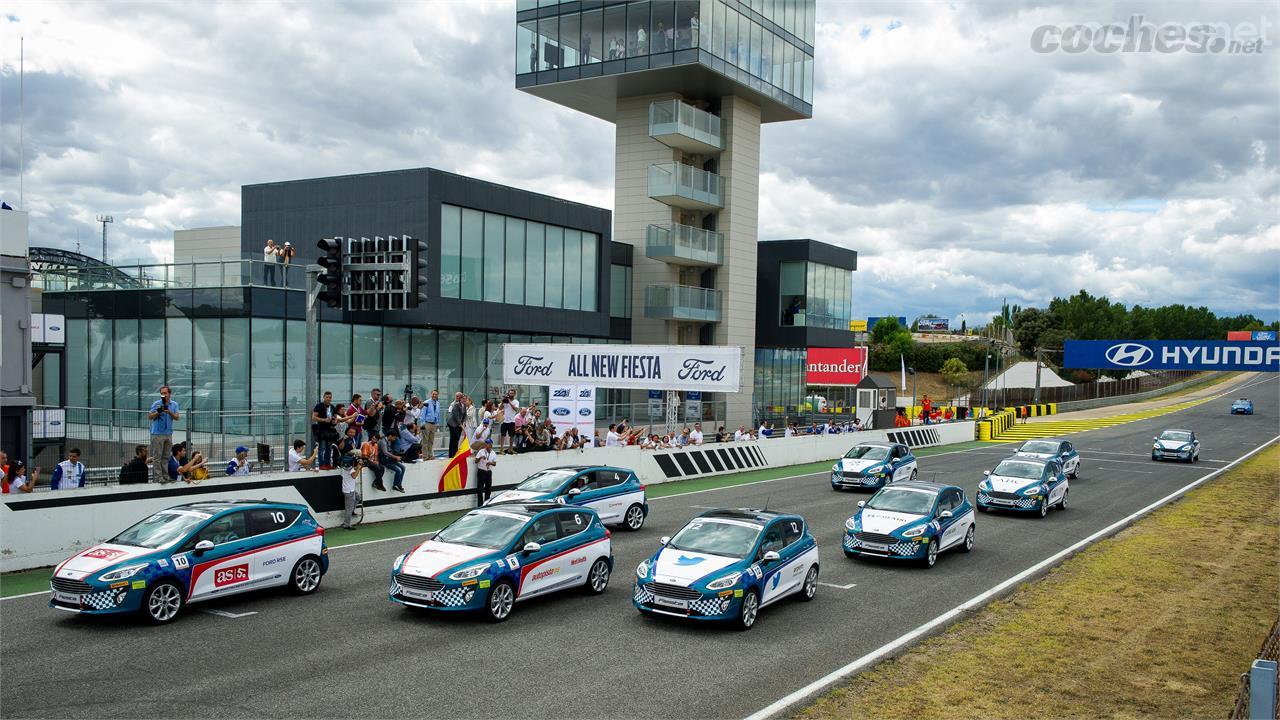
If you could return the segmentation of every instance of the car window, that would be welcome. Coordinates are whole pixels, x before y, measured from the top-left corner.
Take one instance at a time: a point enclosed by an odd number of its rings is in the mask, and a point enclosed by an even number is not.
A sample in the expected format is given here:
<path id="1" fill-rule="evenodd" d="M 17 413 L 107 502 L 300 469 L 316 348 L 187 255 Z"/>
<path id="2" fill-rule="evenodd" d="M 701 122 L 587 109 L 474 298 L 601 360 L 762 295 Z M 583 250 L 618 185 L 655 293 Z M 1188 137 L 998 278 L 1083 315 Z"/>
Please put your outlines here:
<path id="1" fill-rule="evenodd" d="M 582 512 L 563 511 L 556 513 L 556 518 L 558 522 L 558 538 L 564 538 L 569 537 L 585 530 L 590 525 L 591 519 L 590 515 Z"/>
<path id="2" fill-rule="evenodd" d="M 1063 442 L 1063 453 L 1069 453 L 1073 451 L 1073 445 L 1069 442 Z"/>
<path id="3" fill-rule="evenodd" d="M 595 472 L 596 479 L 595 484 L 595 488 L 606 488 L 615 486 L 623 483 L 627 479 L 628 473 L 611 470 L 599 470 Z"/>
<path id="4" fill-rule="evenodd" d="M 559 534 L 555 514 L 548 514 L 535 519 L 530 525 L 521 542 L 521 547 L 530 543 L 546 544 L 558 540 Z"/>
<path id="5" fill-rule="evenodd" d="M 598 488 L 598 478 L 595 472 L 588 471 L 579 474 L 566 488 L 566 493 L 569 489 L 576 488 L 585 491 Z"/>
<path id="6" fill-rule="evenodd" d="M 250 536 L 257 535 L 281 530 L 288 527 L 295 521 L 299 514 L 299 510 L 281 509 L 253 509 L 247 511 L 247 528 Z"/>
<path id="7" fill-rule="evenodd" d="M 954 510 L 960 507 L 963 503 L 963 492 L 957 489 L 951 489 L 949 492 L 949 498 L 950 506 L 948 509 Z"/>
<path id="8" fill-rule="evenodd" d="M 900 446 L 895 449 L 895 455 L 897 458 L 901 458 L 905 457 L 907 453 L 907 448 Z"/>
<path id="9" fill-rule="evenodd" d="M 214 519 L 194 537 L 192 545 L 207 540 L 216 545 L 235 541 L 249 536 L 246 524 L 246 511 L 236 511 Z"/>
<path id="10" fill-rule="evenodd" d="M 783 535 L 783 527 L 781 521 L 776 521 L 766 529 L 760 551 L 761 556 L 765 553 L 771 551 L 779 551 L 785 547 Z"/>
<path id="11" fill-rule="evenodd" d="M 795 519 L 787 519 L 782 521 L 783 539 L 783 547 L 789 547 L 801 538 L 803 531 L 803 522 Z"/>

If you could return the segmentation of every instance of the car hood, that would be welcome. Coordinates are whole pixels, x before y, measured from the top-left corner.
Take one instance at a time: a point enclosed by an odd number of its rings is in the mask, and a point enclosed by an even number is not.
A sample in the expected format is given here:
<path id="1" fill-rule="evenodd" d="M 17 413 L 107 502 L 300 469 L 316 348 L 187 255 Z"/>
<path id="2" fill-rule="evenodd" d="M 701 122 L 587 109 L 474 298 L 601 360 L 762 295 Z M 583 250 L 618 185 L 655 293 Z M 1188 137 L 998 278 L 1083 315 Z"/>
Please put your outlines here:
<path id="1" fill-rule="evenodd" d="M 431 540 L 423 543 L 412 550 L 405 559 L 400 571 L 414 575 L 433 577 L 447 569 L 469 563 L 477 563 L 498 554 L 494 550 L 463 545 L 458 545 Z"/>
<path id="2" fill-rule="evenodd" d="M 1232 404 L 1232 408 L 1245 408 L 1250 406 L 1252 402 L 1244 401 L 1237 401 Z"/>
<path id="3" fill-rule="evenodd" d="M 1192 443 L 1188 441 L 1160 440 L 1157 440 L 1155 444 L 1158 447 L 1164 450 L 1178 450 L 1185 446 L 1191 445 Z"/>
<path id="4" fill-rule="evenodd" d="M 991 475 L 987 479 L 988 484 L 992 491 L 1014 493 L 1030 487 L 1041 485 L 1041 480 L 1029 480 L 1025 478 L 1019 478 L 995 475 Z"/>
<path id="5" fill-rule="evenodd" d="M 1026 458 L 1032 458 L 1044 460 L 1056 457 L 1056 454 L 1050 453 L 1041 453 L 1019 452 L 1015 455 Z"/>
<path id="6" fill-rule="evenodd" d="M 82 580 L 88 576 L 101 573 L 115 566 L 139 559 L 147 559 L 156 551 L 150 548 L 104 543 L 92 547 L 67 560 L 55 570 L 55 577 Z"/>
<path id="7" fill-rule="evenodd" d="M 526 500 L 542 500 L 554 497 L 554 493 L 544 493 L 514 490 L 507 490 L 496 495 L 484 504 L 489 505 L 499 502 Z"/>
<path id="8" fill-rule="evenodd" d="M 887 535 L 907 525 L 915 524 L 926 517 L 925 515 L 863 508 L 858 515 L 861 522 L 862 531 L 867 532 Z"/>
<path id="9" fill-rule="evenodd" d="M 743 561 L 740 559 L 667 548 L 662 548 L 651 560 L 651 579 L 660 582 L 688 586 L 701 579 L 713 574 L 720 574 L 727 568 Z"/>
<path id="10" fill-rule="evenodd" d="M 837 461 L 837 465 L 841 471 L 858 471 L 865 472 L 872 468 L 876 468 L 883 465 L 887 462 L 883 460 L 873 460 L 859 459 L 843 458 Z"/>

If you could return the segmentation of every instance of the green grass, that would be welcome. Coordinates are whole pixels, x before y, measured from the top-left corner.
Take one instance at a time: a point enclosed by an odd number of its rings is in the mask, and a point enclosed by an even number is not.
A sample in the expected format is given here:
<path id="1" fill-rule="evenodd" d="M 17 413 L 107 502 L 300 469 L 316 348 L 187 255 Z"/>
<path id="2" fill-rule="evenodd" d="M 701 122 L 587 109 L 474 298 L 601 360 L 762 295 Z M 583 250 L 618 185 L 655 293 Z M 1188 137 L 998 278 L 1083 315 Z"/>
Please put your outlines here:
<path id="1" fill-rule="evenodd" d="M 712 477 L 649 485 L 646 491 L 649 498 L 659 498 L 678 494 L 740 485 L 767 480 L 826 472 L 831 467 L 832 459 L 807 464 L 764 469 Z M 338 548 L 345 545 L 436 532 L 461 515 L 465 511 L 453 511 L 419 517 L 363 524 L 354 530 L 331 529 L 326 532 L 326 539 L 330 547 Z M 50 568 L 38 568 L 0 575 L 0 598 L 48 589 Z M 915 455 L 922 457 L 989 445 L 981 442 L 969 442 L 960 444 L 915 450 Z"/>

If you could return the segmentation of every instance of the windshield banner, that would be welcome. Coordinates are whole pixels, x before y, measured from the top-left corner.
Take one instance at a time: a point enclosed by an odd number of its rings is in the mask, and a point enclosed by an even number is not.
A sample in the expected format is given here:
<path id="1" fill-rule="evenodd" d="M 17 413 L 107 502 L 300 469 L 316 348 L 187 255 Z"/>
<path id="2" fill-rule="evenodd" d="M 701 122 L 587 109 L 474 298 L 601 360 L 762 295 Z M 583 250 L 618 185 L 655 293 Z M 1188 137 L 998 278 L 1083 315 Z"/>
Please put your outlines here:
<path id="1" fill-rule="evenodd" d="M 741 384 L 742 348 L 737 346 L 665 346 L 550 344 L 505 344 L 503 355 L 503 382 L 508 385 L 587 385 L 592 387 L 727 392 L 739 392 Z"/>

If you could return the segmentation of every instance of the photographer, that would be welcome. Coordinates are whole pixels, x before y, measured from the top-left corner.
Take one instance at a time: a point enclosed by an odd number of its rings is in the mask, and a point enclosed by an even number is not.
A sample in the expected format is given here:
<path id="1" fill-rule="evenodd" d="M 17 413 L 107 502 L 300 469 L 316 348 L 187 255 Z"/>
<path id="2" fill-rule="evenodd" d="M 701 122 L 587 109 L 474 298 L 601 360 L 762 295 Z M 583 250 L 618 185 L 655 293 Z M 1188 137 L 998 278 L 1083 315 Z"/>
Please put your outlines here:
<path id="1" fill-rule="evenodd" d="M 381 427 L 381 416 L 384 406 L 384 402 L 379 388 L 373 388 L 370 393 L 370 399 L 365 405 L 363 410 L 364 420 L 363 426 L 365 435 L 370 438 L 377 438 Z"/>
<path id="2" fill-rule="evenodd" d="M 332 448 L 338 438 L 337 427 L 340 417 L 339 413 L 332 403 L 332 391 L 324 391 L 321 401 L 314 406 L 312 414 L 312 427 L 313 441 L 319 452 L 320 469 L 327 470 L 333 469 L 332 460 Z"/>
<path id="3" fill-rule="evenodd" d="M 180 419 L 178 402 L 171 400 L 171 390 L 166 384 L 159 388 L 160 399 L 152 403 L 148 418 L 150 422 L 150 455 L 157 459 L 152 472 L 153 482 L 163 483 L 167 481 L 162 463 L 172 454 L 173 421 Z"/>
<path id="4" fill-rule="evenodd" d="M 286 267 L 282 271 L 284 274 L 287 286 L 288 267 L 296 256 L 296 249 L 292 246 L 291 242 L 286 241 L 280 251 L 279 262 Z"/>

